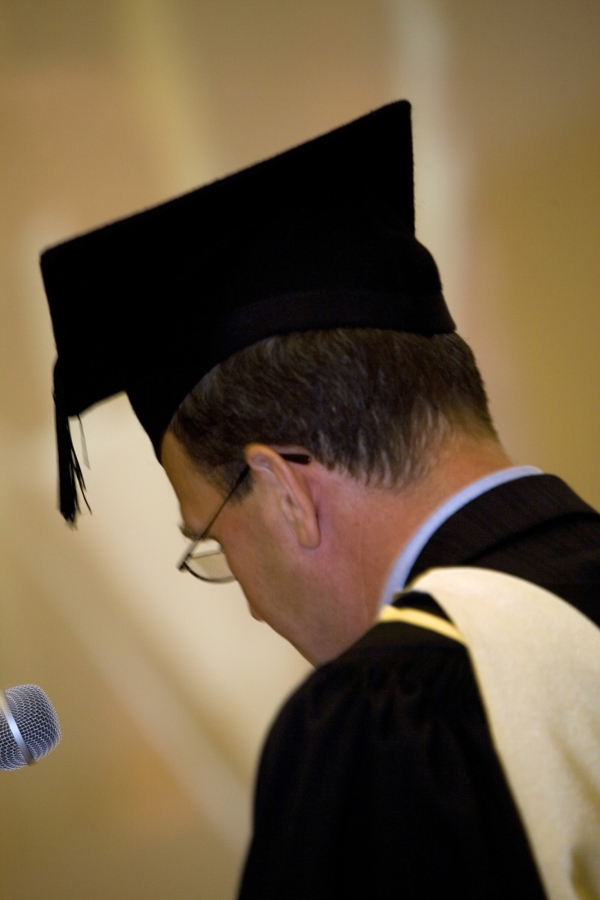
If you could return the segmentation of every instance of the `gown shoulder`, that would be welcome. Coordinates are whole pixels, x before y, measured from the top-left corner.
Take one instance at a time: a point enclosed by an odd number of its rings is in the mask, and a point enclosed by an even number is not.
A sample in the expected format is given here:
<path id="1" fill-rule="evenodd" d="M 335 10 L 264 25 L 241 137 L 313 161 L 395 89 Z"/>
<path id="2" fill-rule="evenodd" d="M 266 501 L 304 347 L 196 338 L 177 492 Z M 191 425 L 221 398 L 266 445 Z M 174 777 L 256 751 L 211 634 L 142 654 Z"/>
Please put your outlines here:
<path id="1" fill-rule="evenodd" d="M 526 836 L 492 741 L 468 654 L 462 645 L 441 635 L 403 623 L 378 624 L 340 657 L 316 670 L 285 704 L 266 739 L 257 781 L 253 836 L 241 885 L 240 900 L 362 898 L 376 900 L 448 897 L 451 885 L 460 886 L 461 898 L 517 898 L 542 900 L 544 894 Z"/>

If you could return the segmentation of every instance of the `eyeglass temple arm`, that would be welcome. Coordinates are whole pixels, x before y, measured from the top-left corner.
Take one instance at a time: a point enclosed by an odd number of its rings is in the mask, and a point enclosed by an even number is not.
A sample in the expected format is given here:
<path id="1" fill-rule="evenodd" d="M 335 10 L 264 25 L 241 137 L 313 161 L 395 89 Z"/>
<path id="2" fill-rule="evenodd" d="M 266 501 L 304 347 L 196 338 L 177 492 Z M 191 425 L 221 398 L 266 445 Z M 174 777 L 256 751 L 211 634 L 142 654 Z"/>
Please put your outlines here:
<path id="1" fill-rule="evenodd" d="M 308 465 L 312 460 L 311 456 L 307 454 L 297 453 L 279 453 L 280 456 L 287 461 L 292 462 L 303 465 Z"/>

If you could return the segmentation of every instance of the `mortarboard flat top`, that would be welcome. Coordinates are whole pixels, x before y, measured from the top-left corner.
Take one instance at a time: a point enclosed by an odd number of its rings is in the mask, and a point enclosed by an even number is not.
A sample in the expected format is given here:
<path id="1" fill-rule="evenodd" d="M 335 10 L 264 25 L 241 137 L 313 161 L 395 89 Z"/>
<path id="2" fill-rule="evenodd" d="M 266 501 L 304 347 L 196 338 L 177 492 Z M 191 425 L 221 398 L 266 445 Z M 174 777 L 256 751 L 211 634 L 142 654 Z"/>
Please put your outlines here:
<path id="1" fill-rule="evenodd" d="M 236 351 L 268 336 L 302 330 L 338 327 L 379 327 L 432 335 L 455 329 L 442 295 L 438 271 L 431 255 L 414 237 L 413 161 L 409 102 L 399 101 L 280 155 L 173 200 L 75 238 L 45 251 L 40 261 L 58 350 L 55 384 L 61 489 L 60 506 L 64 516 L 73 522 L 77 506 L 74 476 L 77 465 L 69 438 L 67 419 L 124 390 L 158 453 L 162 436 L 181 401 L 210 369 Z"/>

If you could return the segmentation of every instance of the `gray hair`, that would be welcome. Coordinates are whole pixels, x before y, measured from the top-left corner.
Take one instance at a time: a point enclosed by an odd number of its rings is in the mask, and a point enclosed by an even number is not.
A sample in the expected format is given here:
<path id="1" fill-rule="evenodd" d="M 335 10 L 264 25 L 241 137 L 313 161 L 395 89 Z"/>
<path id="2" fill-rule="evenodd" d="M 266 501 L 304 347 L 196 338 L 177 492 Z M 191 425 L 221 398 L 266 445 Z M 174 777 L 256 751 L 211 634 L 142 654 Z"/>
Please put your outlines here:
<path id="1" fill-rule="evenodd" d="M 476 436 L 496 439 L 484 387 L 470 347 L 455 333 L 430 336 L 367 328 L 338 328 L 269 337 L 238 352 L 211 370 L 184 399 L 168 426 L 200 470 L 222 491 L 229 489 L 244 466 L 244 449 L 252 441 L 282 447 L 301 446 L 328 469 L 340 469 L 365 482 L 384 487 L 402 487 L 419 479 L 427 470 L 437 446 L 457 428 Z"/>

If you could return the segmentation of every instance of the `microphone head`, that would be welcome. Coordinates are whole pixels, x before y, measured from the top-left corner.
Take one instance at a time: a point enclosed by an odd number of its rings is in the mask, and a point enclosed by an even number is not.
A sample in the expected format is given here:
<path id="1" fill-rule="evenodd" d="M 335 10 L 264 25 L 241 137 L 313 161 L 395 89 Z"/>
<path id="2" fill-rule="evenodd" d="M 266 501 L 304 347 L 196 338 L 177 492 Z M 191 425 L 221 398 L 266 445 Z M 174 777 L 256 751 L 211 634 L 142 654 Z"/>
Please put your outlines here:
<path id="1" fill-rule="evenodd" d="M 43 690 L 36 685 L 26 684 L 6 689 L 5 696 L 21 736 L 34 762 L 48 754 L 59 742 L 61 735 L 60 727 L 57 715 L 50 700 Z M 18 769 L 28 764 L 20 749 L 5 715 L 0 708 L 0 770 Z"/>

